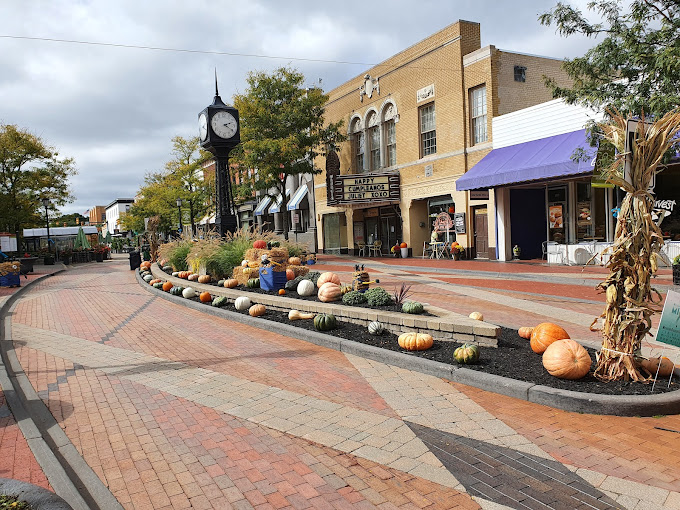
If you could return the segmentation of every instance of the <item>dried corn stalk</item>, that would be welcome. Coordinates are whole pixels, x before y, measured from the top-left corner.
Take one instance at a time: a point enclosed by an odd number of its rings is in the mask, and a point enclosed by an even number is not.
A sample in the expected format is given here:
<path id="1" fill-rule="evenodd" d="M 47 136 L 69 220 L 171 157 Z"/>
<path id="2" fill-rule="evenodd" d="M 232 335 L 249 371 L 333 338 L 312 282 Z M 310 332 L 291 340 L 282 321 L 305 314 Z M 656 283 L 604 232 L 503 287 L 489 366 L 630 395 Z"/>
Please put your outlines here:
<path id="1" fill-rule="evenodd" d="M 622 179 L 626 130 L 626 120 L 620 115 L 612 115 L 612 124 L 602 125 L 605 139 L 618 149 L 618 154 L 606 173 L 608 181 L 619 186 L 627 192 L 618 215 L 614 245 L 609 249 L 611 256 L 607 264 L 610 271 L 609 277 L 597 287 L 606 292 L 606 306 L 600 317 L 604 318 L 602 347 L 594 375 L 602 381 L 625 380 L 645 380 L 636 367 L 635 356 L 639 355 L 642 341 L 651 328 L 651 316 L 660 310 L 654 305 L 661 300 L 661 296 L 650 284 L 650 277 L 656 271 L 658 253 L 663 241 L 659 226 L 652 220 L 651 213 L 654 201 L 652 196 L 647 192 L 652 177 L 668 149 L 673 145 L 675 136 L 680 130 L 680 111 L 676 110 L 667 114 L 656 122 L 645 132 L 644 119 L 639 123 L 632 153 L 631 184 Z"/>

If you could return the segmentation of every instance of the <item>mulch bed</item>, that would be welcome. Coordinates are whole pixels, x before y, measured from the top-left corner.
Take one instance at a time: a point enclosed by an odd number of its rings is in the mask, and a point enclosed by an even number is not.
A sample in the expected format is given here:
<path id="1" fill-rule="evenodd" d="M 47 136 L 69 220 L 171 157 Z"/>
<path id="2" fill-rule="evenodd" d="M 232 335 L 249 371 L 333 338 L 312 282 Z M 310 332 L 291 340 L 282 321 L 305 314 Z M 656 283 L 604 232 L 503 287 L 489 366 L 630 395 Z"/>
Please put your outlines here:
<path id="1" fill-rule="evenodd" d="M 603 383 L 593 377 L 592 372 L 580 380 L 574 381 L 558 379 L 548 374 L 542 364 L 542 357 L 530 350 L 529 341 L 520 337 L 515 329 L 507 328 L 502 326 L 497 348 L 480 348 L 480 361 L 475 365 L 463 365 L 468 368 L 527 382 L 555 388 L 583 392 L 613 395 L 652 395 L 652 383 L 619 382 Z M 425 351 L 411 352 L 402 350 L 397 344 L 397 335 L 387 332 L 379 336 L 370 335 L 366 327 L 352 323 L 338 321 L 338 328 L 323 333 L 333 336 L 432 360 L 452 365 L 458 365 L 453 358 L 453 352 L 461 343 L 439 341 L 435 340 L 433 347 Z M 289 320 L 287 312 L 267 309 L 262 318 L 314 331 L 313 320 Z M 678 390 L 680 386 L 674 379 L 668 388 L 668 379 L 659 379 L 654 389 L 654 394 Z M 255 293 L 274 295 L 271 291 L 238 287 L 239 290 Z M 389 305 L 375 309 L 390 311 L 402 311 L 399 305 Z M 288 292 L 285 296 L 316 301 L 315 297 L 300 297 L 294 292 Z M 592 357 L 594 369 L 595 350 L 587 349 Z M 237 312 L 231 305 L 226 309 L 247 315 L 247 311 Z M 341 302 L 335 302 L 339 305 L 343 306 Z"/>

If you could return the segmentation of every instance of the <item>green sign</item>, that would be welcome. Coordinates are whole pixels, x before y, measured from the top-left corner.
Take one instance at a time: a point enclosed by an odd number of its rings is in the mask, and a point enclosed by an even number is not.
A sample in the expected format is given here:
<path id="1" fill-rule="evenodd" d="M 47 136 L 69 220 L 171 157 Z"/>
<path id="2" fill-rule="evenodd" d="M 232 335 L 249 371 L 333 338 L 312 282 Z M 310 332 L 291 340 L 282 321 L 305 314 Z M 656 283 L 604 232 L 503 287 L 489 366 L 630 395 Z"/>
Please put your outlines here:
<path id="1" fill-rule="evenodd" d="M 659 342 L 675 346 L 680 347 L 680 293 L 672 290 L 668 290 L 658 329 L 656 340 Z"/>

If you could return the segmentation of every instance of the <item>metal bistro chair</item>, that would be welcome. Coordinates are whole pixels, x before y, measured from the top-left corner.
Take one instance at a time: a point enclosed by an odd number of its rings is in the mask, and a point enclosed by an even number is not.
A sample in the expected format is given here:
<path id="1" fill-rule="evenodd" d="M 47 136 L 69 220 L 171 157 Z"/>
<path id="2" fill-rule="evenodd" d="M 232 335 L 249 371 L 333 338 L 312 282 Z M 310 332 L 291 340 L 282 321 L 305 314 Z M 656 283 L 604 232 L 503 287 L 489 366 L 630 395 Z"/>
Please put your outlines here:
<path id="1" fill-rule="evenodd" d="M 376 240 L 373 244 L 368 246 L 369 252 L 369 256 L 382 256 L 381 248 L 382 246 L 382 241 L 378 240 Z"/>
<path id="2" fill-rule="evenodd" d="M 358 256 L 365 257 L 367 252 L 367 247 L 365 243 L 359 243 L 357 244 L 358 250 Z"/>
<path id="3" fill-rule="evenodd" d="M 432 249 L 430 245 L 431 244 L 424 240 L 423 245 L 423 252 L 422 259 L 431 257 L 432 251 Z"/>

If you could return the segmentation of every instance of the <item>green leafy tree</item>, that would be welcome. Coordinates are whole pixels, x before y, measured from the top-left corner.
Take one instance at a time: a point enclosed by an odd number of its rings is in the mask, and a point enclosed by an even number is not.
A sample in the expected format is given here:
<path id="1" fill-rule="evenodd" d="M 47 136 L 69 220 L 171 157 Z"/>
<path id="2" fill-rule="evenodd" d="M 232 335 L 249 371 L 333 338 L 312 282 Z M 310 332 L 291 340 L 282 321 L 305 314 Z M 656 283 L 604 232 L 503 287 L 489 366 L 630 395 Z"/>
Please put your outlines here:
<path id="1" fill-rule="evenodd" d="M 584 56 L 565 61 L 563 67 L 574 83 L 571 87 L 561 87 L 552 79 L 546 79 L 546 83 L 552 90 L 554 97 L 561 97 L 571 104 L 576 103 L 595 108 L 614 108 L 623 114 L 639 115 L 642 111 L 657 118 L 680 105 L 680 6 L 678 0 L 633 0 L 627 10 L 622 6 L 620 0 L 596 0 L 588 3 L 588 9 L 598 14 L 604 20 L 599 23 L 589 22 L 580 10 L 561 2 L 548 12 L 539 16 L 540 23 L 547 26 L 554 25 L 562 36 L 582 34 L 588 37 L 603 37 L 598 44 L 586 52 Z"/>
<path id="2" fill-rule="evenodd" d="M 198 137 L 188 138 L 177 136 L 172 139 L 173 145 L 173 159 L 167 162 L 163 171 L 147 174 L 143 185 L 138 192 L 138 198 L 126 215 L 120 219 L 125 229 L 140 232 L 145 230 L 144 219 L 159 216 L 158 230 L 166 232 L 173 230 L 178 223 L 179 212 L 176 203 L 177 199 L 183 199 L 182 211 L 188 206 L 193 227 L 195 218 L 202 218 L 214 208 L 213 200 L 214 194 L 214 177 L 210 176 L 204 180 L 201 170 L 203 162 L 213 156 L 200 148 Z"/>
<path id="3" fill-rule="evenodd" d="M 53 211 L 73 200 L 69 187 L 69 177 L 77 174 L 73 158 L 60 158 L 57 151 L 44 143 L 42 139 L 26 130 L 10 124 L 0 124 L 0 230 L 13 232 L 20 241 L 23 228 L 29 228 L 44 225 L 44 207 L 40 199 L 47 198 L 51 201 L 48 207 Z"/>
<path id="4" fill-rule="evenodd" d="M 254 191 L 259 190 L 282 198 L 281 211 L 286 212 L 288 200 L 285 193 L 286 178 L 295 175 L 320 172 L 313 164 L 314 158 L 322 153 L 329 146 L 334 147 L 345 138 L 340 131 L 343 122 L 326 124 L 324 120 L 325 107 L 328 97 L 319 88 L 305 88 L 304 77 L 299 71 L 281 67 L 270 74 L 263 72 L 251 72 L 247 79 L 248 87 L 245 93 L 234 96 L 234 105 L 239 111 L 241 126 L 241 143 L 233 154 L 241 179 L 235 193 L 239 198 L 252 197 Z M 287 214 L 283 214 L 284 237 L 288 239 L 289 223 Z M 248 169 L 255 169 L 255 177 L 248 176 Z"/>

